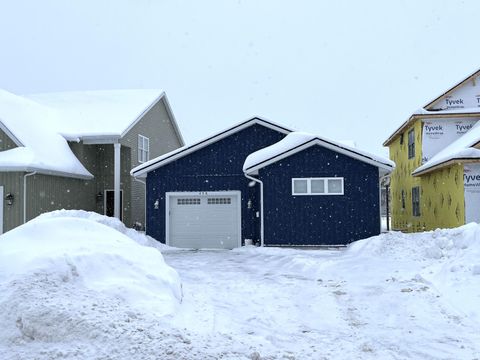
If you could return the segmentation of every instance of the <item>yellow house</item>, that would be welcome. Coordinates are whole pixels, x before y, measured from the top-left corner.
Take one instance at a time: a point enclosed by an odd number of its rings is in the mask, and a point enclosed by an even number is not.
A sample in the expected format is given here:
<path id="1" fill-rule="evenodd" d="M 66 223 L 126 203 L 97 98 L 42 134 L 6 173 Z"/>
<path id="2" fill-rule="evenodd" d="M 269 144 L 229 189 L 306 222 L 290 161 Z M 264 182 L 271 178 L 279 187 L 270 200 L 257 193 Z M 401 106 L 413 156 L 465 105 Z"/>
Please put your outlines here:
<path id="1" fill-rule="evenodd" d="M 396 167 L 392 173 L 390 182 L 392 214 L 392 229 L 409 232 L 415 232 L 440 228 L 447 228 L 459 226 L 469 222 L 480 222 L 480 122 L 480 69 L 415 112 L 382 144 L 389 147 L 390 159 L 396 163 Z"/>

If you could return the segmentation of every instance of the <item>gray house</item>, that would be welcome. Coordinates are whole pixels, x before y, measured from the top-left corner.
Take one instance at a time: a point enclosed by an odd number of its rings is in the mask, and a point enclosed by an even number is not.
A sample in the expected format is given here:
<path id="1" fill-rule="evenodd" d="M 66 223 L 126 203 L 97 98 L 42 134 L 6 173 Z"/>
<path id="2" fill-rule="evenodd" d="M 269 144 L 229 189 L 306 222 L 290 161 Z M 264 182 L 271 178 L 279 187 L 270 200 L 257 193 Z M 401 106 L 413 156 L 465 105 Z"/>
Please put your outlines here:
<path id="1" fill-rule="evenodd" d="M 7 231 L 45 212 L 60 209 L 81 209 L 118 217 L 128 226 L 144 227 L 145 221 L 145 184 L 131 178 L 129 172 L 133 167 L 182 146 L 183 140 L 164 92 L 156 90 L 121 90 L 54 93 L 19 96 L 0 89 L 0 202 L 0 233 Z"/>

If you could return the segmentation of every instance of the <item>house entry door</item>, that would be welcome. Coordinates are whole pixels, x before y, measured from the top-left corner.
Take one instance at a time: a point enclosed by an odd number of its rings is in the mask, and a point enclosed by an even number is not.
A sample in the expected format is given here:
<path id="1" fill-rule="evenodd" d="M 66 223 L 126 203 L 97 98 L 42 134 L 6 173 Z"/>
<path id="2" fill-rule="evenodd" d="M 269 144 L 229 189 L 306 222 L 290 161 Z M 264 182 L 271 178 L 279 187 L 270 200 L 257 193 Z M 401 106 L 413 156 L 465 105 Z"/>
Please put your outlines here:
<path id="1" fill-rule="evenodd" d="M 114 215 L 114 190 L 105 190 L 104 201 L 104 213 L 106 216 L 113 217 Z M 121 190 L 120 193 L 120 218 L 123 222 L 123 190 Z"/>

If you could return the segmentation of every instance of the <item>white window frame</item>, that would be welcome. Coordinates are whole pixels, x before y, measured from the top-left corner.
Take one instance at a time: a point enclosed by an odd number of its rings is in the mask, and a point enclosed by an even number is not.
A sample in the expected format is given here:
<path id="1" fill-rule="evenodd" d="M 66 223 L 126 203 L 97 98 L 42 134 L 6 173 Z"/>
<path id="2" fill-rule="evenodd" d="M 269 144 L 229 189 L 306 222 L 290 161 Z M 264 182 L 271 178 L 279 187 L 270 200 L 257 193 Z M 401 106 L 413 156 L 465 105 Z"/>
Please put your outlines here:
<path id="1" fill-rule="evenodd" d="M 291 182 L 292 191 L 292 195 L 297 196 L 315 196 L 319 195 L 321 196 L 325 196 L 344 195 L 344 178 L 342 177 L 318 177 L 314 178 L 292 178 L 292 184 Z M 341 185 L 342 189 L 341 193 L 329 193 L 328 190 L 328 180 L 333 180 L 331 179 L 340 180 L 341 180 Z M 313 180 L 323 180 L 324 182 L 324 192 L 322 193 L 312 193 L 311 190 L 311 181 Z M 295 180 L 307 180 L 307 192 L 305 193 L 296 193 L 295 191 L 294 184 Z"/>
<path id="2" fill-rule="evenodd" d="M 138 134 L 138 162 L 141 163 L 147 162 L 149 159 L 149 138 L 145 136 Z"/>

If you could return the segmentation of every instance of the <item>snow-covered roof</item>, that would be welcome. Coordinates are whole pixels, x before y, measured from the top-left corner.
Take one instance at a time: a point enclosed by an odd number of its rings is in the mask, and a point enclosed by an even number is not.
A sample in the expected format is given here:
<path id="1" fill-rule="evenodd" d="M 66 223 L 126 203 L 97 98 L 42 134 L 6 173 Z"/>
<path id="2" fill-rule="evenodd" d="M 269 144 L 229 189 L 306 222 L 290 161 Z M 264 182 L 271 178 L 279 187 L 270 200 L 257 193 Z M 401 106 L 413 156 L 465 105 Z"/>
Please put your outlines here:
<path id="1" fill-rule="evenodd" d="M 234 125 L 196 143 L 182 147 L 155 158 L 136 167 L 131 170 L 131 175 L 135 177 L 144 177 L 148 172 L 165 165 L 180 158 L 218 141 L 237 132 L 255 124 L 260 124 L 286 134 L 290 133 L 292 130 L 269 120 L 256 116 L 243 121 Z"/>
<path id="2" fill-rule="evenodd" d="M 416 110 L 413 114 L 414 115 L 440 115 L 444 114 L 448 115 L 453 114 L 453 115 L 460 114 L 460 115 L 467 114 L 480 114 L 480 108 L 459 108 L 455 109 L 435 110 L 429 110 L 422 108 Z"/>
<path id="3" fill-rule="evenodd" d="M 480 159 L 480 150 L 471 147 L 480 142 L 480 120 L 467 132 L 455 141 L 439 152 L 428 161 L 416 169 L 413 173 L 413 175 L 417 175 L 431 169 L 436 166 L 453 160 L 468 159 Z"/>
<path id="4" fill-rule="evenodd" d="M 36 171 L 74 177 L 87 178 L 93 177 L 72 152 L 66 140 L 54 130 L 53 126 L 57 123 L 57 113 L 53 110 L 28 99 L 0 90 L 0 121 L 2 129 L 14 139 L 20 147 L 0 152 L 0 171 Z"/>
<path id="5" fill-rule="evenodd" d="M 346 155 L 371 164 L 389 171 L 393 169 L 395 165 L 394 162 L 382 157 L 363 151 L 351 147 L 341 143 L 326 139 L 317 135 L 301 132 L 294 132 L 289 134 L 282 140 L 272 145 L 257 151 L 249 155 L 246 159 L 243 168 L 244 173 L 253 173 L 258 170 L 283 158 L 290 156 L 311 146 L 318 145 L 325 147 Z"/>
<path id="6" fill-rule="evenodd" d="M 131 125 L 165 93 L 160 90 L 109 90 L 107 91 L 85 91 L 37 94 L 26 95 L 26 97 L 42 105 L 55 109 L 61 119 L 56 130 L 69 139 L 86 136 L 97 136 L 101 135 L 122 136 Z"/>
<path id="7" fill-rule="evenodd" d="M 93 178 L 92 174 L 83 166 L 70 149 L 67 140 L 81 140 L 89 137 L 112 138 L 120 138 L 155 104 L 166 95 L 160 90 L 128 90 L 92 91 L 37 94 L 22 96 L 16 95 L 4 90 L 0 90 L 0 128 L 9 135 L 20 148 L 0 152 L 0 171 L 35 171 L 57 175 L 85 178 Z M 183 141 L 172 114 L 170 114 L 179 138 Z M 168 102 L 165 97 L 167 109 L 170 113 Z"/>

